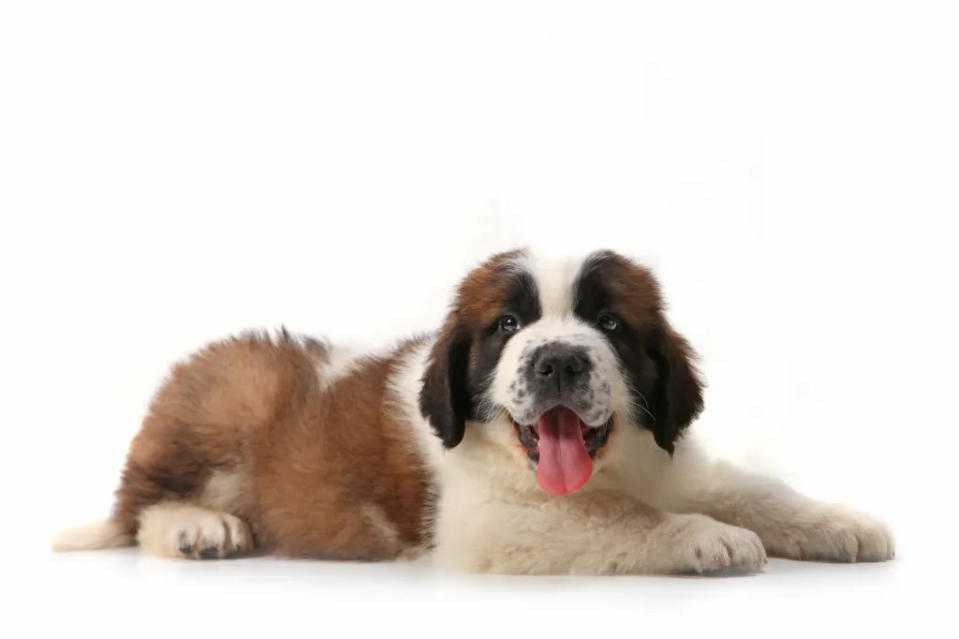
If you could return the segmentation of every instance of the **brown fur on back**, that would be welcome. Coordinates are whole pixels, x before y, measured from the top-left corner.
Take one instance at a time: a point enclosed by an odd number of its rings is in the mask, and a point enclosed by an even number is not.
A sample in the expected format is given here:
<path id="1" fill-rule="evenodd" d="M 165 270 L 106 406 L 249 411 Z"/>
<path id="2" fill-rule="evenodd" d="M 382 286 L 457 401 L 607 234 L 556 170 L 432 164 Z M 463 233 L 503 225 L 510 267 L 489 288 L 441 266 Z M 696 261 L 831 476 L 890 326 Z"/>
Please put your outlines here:
<path id="1" fill-rule="evenodd" d="M 117 496 L 114 516 L 130 534 L 136 532 L 138 515 L 145 507 L 168 500 L 206 505 L 204 492 L 215 472 L 237 477 L 242 493 L 229 500 L 231 513 L 247 520 L 261 549 L 286 555 L 367 559 L 387 558 L 428 543 L 425 519 L 430 481 L 409 440 L 412 435 L 385 398 L 389 376 L 400 359 L 416 342 L 406 342 L 387 357 L 363 359 L 352 365 L 349 373 L 337 379 L 320 379 L 317 367 L 329 360 L 329 348 L 318 341 L 292 339 L 285 332 L 273 339 L 263 335 L 248 335 L 214 343 L 177 366 L 157 394 L 130 451 Z"/>

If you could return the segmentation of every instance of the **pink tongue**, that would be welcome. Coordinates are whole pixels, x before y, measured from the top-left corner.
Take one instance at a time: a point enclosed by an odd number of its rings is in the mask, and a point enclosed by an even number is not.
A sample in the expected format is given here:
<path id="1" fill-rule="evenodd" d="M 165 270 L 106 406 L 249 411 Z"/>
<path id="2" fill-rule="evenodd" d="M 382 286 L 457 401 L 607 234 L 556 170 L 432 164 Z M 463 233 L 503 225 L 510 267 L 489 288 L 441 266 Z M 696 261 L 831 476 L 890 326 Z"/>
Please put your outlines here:
<path id="1" fill-rule="evenodd" d="M 560 496 L 572 493 L 584 486 L 591 476 L 592 470 L 592 461 L 586 449 L 581 432 L 581 423 L 575 412 L 563 406 L 559 406 L 544 413 L 537 422 L 539 458 L 537 473 L 538 482 L 542 489 L 552 495 Z"/>

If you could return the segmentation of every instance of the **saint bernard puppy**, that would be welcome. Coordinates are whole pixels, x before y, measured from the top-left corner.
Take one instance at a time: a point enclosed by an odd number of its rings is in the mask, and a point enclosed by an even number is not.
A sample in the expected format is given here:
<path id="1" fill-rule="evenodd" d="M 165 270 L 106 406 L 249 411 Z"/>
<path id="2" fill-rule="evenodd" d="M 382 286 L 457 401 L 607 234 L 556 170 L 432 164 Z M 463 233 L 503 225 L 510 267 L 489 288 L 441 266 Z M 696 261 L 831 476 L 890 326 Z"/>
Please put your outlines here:
<path id="1" fill-rule="evenodd" d="M 665 319 L 659 286 L 650 272 L 614 252 L 600 251 L 578 260 L 547 260 L 524 250 L 496 255 L 468 274 L 459 286 L 446 320 L 437 334 L 405 340 L 386 354 L 363 356 L 308 338 L 249 334 L 214 343 L 176 366 L 157 394 L 131 447 L 112 516 L 104 522 L 62 532 L 53 545 L 62 551 L 134 544 L 157 556 L 208 559 L 267 553 L 304 557 L 367 560 L 406 558 L 428 553 L 439 566 L 460 571 L 510 573 L 752 573 L 762 570 L 767 556 L 835 561 L 882 561 L 894 557 L 893 539 L 881 522 L 843 507 L 816 502 L 779 483 L 710 461 L 682 433 L 703 409 L 702 383 L 692 363 L 692 349 Z"/>

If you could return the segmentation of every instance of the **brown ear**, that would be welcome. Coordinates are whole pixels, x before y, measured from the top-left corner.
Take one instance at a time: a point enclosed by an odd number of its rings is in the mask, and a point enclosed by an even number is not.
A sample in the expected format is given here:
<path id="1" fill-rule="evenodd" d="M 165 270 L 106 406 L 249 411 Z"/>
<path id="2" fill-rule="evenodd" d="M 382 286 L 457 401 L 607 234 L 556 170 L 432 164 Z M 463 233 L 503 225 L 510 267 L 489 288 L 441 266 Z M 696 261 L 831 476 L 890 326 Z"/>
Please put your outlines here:
<path id="1" fill-rule="evenodd" d="M 464 436 L 465 424 L 471 410 L 471 405 L 468 387 L 468 373 L 471 339 L 457 324 L 455 314 L 451 314 L 432 348 L 419 397 L 420 410 L 446 448 L 452 448 L 459 444 Z"/>
<path id="2" fill-rule="evenodd" d="M 692 362 L 694 354 L 687 341 L 665 324 L 653 333 L 647 351 L 657 368 L 657 376 L 649 407 L 654 420 L 652 427 L 655 440 L 660 447 L 672 454 L 675 442 L 690 423 L 696 418 L 703 408 L 702 388 L 703 384 Z"/>

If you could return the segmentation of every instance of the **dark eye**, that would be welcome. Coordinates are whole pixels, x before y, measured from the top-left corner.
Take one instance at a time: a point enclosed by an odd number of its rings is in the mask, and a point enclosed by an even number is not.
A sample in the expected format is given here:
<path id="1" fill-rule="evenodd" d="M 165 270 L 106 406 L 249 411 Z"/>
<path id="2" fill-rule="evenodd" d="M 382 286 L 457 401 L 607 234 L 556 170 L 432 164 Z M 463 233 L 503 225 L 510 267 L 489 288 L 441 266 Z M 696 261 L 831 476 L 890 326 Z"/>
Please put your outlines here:
<path id="1" fill-rule="evenodd" d="M 601 313 L 597 319 L 597 323 L 601 329 L 607 332 L 614 332 L 620 329 L 621 323 L 618 317 L 611 313 Z"/>
<path id="2" fill-rule="evenodd" d="M 506 333 L 513 333 L 519 330 L 521 325 L 519 320 L 514 314 L 504 314 L 499 320 L 499 329 Z"/>

